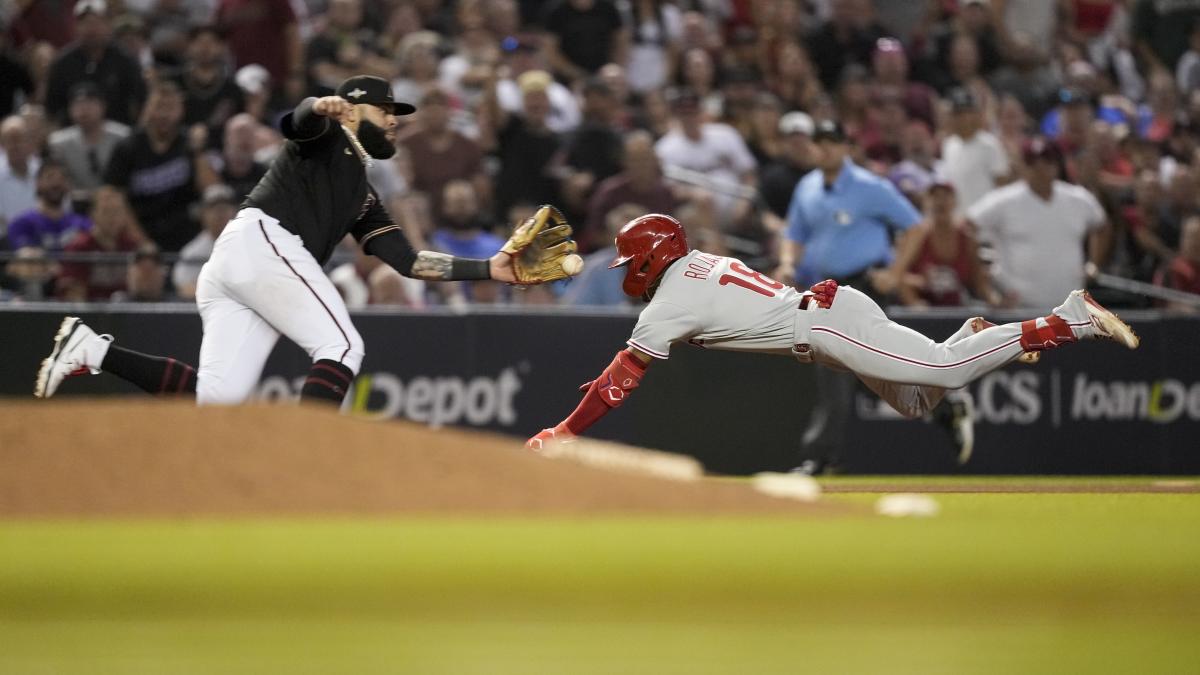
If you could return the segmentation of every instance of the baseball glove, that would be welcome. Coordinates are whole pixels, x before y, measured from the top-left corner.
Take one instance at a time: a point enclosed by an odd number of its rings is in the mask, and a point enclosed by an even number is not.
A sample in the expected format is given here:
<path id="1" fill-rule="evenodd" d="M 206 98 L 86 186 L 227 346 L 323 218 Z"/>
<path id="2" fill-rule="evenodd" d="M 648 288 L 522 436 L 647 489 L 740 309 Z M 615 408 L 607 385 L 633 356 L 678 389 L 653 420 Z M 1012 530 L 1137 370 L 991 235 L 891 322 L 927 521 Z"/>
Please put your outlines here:
<path id="1" fill-rule="evenodd" d="M 558 209 L 549 205 L 542 205 L 535 214 L 518 225 L 500 250 L 511 255 L 517 284 L 535 284 L 559 280 L 571 276 L 564 269 L 563 262 L 568 256 L 575 255 L 577 248 L 575 241 L 571 239 L 572 229 Z"/>

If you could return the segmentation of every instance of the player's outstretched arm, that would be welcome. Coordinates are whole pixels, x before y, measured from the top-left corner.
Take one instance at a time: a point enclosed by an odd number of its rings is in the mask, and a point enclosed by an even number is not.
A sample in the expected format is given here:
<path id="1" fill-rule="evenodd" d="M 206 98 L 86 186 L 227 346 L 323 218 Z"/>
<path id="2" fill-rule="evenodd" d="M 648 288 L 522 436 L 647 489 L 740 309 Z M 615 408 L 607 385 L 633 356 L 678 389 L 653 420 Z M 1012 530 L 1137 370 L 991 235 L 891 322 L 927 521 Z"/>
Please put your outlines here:
<path id="1" fill-rule="evenodd" d="M 631 347 L 617 353 L 614 359 L 596 379 L 581 386 L 585 394 L 578 406 L 567 418 L 554 427 L 544 429 L 527 441 L 526 447 L 539 451 L 551 439 L 559 441 L 569 440 L 582 433 L 612 409 L 622 404 L 627 397 L 639 384 L 652 358 L 647 354 Z"/>

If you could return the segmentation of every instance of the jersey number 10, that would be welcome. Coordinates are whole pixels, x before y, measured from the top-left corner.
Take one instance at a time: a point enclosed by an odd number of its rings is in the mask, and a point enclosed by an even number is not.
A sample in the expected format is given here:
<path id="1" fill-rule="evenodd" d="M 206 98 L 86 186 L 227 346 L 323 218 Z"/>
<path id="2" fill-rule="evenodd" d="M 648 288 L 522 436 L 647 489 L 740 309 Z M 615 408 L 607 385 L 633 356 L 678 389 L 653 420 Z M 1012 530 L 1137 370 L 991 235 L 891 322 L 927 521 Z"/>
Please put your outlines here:
<path id="1" fill-rule="evenodd" d="M 718 280 L 719 285 L 723 286 L 731 284 L 741 287 L 767 297 L 775 297 L 775 291 L 786 288 L 785 284 L 776 281 L 760 273 L 747 268 L 737 261 L 732 261 L 729 269 L 737 274 L 723 274 Z"/>

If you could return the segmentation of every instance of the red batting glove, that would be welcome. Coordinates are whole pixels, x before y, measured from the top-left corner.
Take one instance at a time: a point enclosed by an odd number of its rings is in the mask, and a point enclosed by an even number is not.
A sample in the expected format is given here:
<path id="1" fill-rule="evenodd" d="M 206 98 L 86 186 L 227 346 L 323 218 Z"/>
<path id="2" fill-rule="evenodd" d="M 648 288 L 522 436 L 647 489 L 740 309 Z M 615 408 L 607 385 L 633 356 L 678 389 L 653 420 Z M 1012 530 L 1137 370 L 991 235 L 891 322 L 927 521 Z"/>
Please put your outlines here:
<path id="1" fill-rule="evenodd" d="M 560 424 L 553 428 L 546 428 L 527 440 L 525 448 L 536 451 L 540 451 L 544 449 L 548 443 L 552 441 L 560 443 L 569 442 L 573 441 L 577 437 L 568 430 L 564 424 Z"/>
<path id="2" fill-rule="evenodd" d="M 831 279 L 827 279 L 811 286 L 810 291 L 813 293 L 812 300 L 816 302 L 818 307 L 828 309 L 833 302 L 838 288 L 837 282 Z"/>

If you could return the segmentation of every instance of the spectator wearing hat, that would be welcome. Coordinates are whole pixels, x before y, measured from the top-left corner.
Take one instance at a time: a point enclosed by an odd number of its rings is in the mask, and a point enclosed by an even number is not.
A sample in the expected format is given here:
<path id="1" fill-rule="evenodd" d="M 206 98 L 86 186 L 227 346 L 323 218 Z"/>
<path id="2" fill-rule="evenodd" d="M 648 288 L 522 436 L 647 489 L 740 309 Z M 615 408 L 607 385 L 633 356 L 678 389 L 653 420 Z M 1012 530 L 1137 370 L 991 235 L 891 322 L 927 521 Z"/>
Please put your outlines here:
<path id="1" fill-rule="evenodd" d="M 626 134 L 622 142 L 621 171 L 609 178 L 600 182 L 589 201 L 588 214 L 583 227 L 578 229 L 575 236 L 581 251 L 593 251 L 611 245 L 606 225 L 609 214 L 622 204 L 635 203 L 645 207 L 645 212 L 674 213 L 680 202 L 663 177 L 661 165 L 654 148 L 654 138 L 648 131 L 636 130 Z"/>
<path id="2" fill-rule="evenodd" d="M 1059 179 L 1063 155 L 1057 145 L 1043 137 L 1034 137 L 1024 148 L 1023 157 L 1025 164 L 1024 179 L 989 192 L 967 210 L 967 219 L 983 244 L 990 245 L 994 252 L 993 279 L 1003 294 L 1005 305 L 1033 308 L 1051 307 L 1069 292 L 1085 285 L 1084 262 L 1102 263 L 1110 235 L 1105 213 L 1096 198 L 1086 189 Z"/>
<path id="3" fill-rule="evenodd" d="M 916 241 L 897 262 L 903 274 L 897 295 L 902 303 L 909 306 L 965 306 L 974 298 L 996 306 L 1002 300 L 992 287 L 987 268 L 980 259 L 977 243 L 955 215 L 955 188 L 943 178 L 936 178 L 925 194 L 926 218 L 913 232 Z"/>
<path id="4" fill-rule="evenodd" d="M 495 177 L 493 206 L 498 220 L 502 220 L 513 205 L 523 202 L 536 204 L 557 202 L 560 194 L 559 178 L 553 171 L 553 159 L 562 147 L 562 137 L 547 125 L 551 106 L 548 92 L 554 79 L 547 71 L 530 70 L 518 76 L 518 84 L 523 96 L 522 112 L 515 114 L 507 113 L 498 102 L 495 76 L 489 83 L 479 112 L 480 140 L 481 149 L 495 154 L 500 160 L 500 171 Z"/>
<path id="5" fill-rule="evenodd" d="M 660 161 L 667 170 L 677 168 L 705 175 L 712 186 L 701 189 L 714 203 L 722 228 L 728 230 L 737 226 L 750 209 L 750 201 L 730 196 L 730 188 L 741 186 L 755 187 L 757 164 L 740 134 L 728 124 L 707 121 L 698 96 L 693 92 L 684 90 L 677 95 L 673 105 L 675 122 L 670 131 L 656 142 L 655 149 Z"/>
<path id="6" fill-rule="evenodd" d="M 800 179 L 813 169 L 813 158 L 812 136 L 815 123 L 807 113 L 800 111 L 791 111 L 780 117 L 778 125 L 782 152 L 774 161 L 760 165 L 759 180 L 759 190 L 769 211 L 783 223 L 795 188 Z"/>
<path id="7" fill-rule="evenodd" d="M 235 216 L 239 202 L 232 188 L 224 184 L 218 183 L 209 186 L 204 192 L 200 204 L 200 216 L 201 232 L 180 250 L 179 259 L 172 269 L 171 280 L 176 292 L 181 299 L 188 300 L 194 299 L 199 275 L 202 267 L 211 256 L 216 240 L 227 224 Z"/>
<path id="8" fill-rule="evenodd" d="M 73 86 L 70 97 L 69 114 L 72 125 L 51 133 L 48 141 L 50 157 L 62 164 L 74 189 L 78 191 L 76 199 L 84 202 L 96 188 L 103 184 L 103 176 L 115 147 L 131 133 L 127 126 L 106 118 L 106 102 L 98 86 L 88 80 Z"/>
<path id="9" fill-rule="evenodd" d="M 184 92 L 184 124 L 188 126 L 199 123 L 205 125 L 210 131 L 210 138 L 219 139 L 217 133 L 232 116 L 244 110 L 244 95 L 234 80 L 229 64 L 227 44 L 222 33 L 214 25 L 199 25 L 191 28 L 187 34 L 186 48 L 180 81 Z"/>
<path id="10" fill-rule="evenodd" d="M 47 84 L 45 103 L 48 114 L 59 123 L 65 123 L 68 118 L 69 96 L 72 86 L 83 80 L 94 81 L 104 94 L 110 119 L 129 125 L 136 119 L 146 95 L 146 88 L 139 65 L 111 42 L 111 28 L 104 0 L 79 0 L 75 5 L 74 12 L 76 19 L 76 41 L 63 49 L 50 67 Z"/>
<path id="11" fill-rule="evenodd" d="M 595 73 L 606 63 L 626 64 L 630 36 L 614 0 L 552 0 L 545 8 L 541 23 L 545 30 L 546 50 L 549 65 L 556 75 L 570 82 L 579 81 Z"/>
<path id="12" fill-rule="evenodd" d="M 1009 180 L 1011 171 L 1007 155 L 1002 144 L 991 132 L 983 128 L 983 115 L 974 96 L 965 89 L 959 88 L 950 93 L 951 110 L 950 133 L 943 141 L 941 150 L 943 174 L 956 191 L 958 209 L 961 214 L 985 194 Z"/>
<path id="13" fill-rule="evenodd" d="M 70 184 L 63 166 L 52 159 L 42 163 L 37 173 L 36 184 L 37 204 L 35 208 L 17 216 L 9 225 L 7 238 L 9 248 L 35 247 L 45 251 L 60 251 L 77 236 L 91 227 L 91 223 L 86 216 L 69 211 Z"/>
<path id="14" fill-rule="evenodd" d="M 123 196 L 119 191 L 109 187 L 101 187 L 94 193 L 90 215 L 92 227 L 73 239 L 64 249 L 69 254 L 109 254 L 134 252 L 143 241 L 138 234 L 130 211 Z M 126 287 L 126 265 L 124 261 L 105 260 L 101 261 L 68 260 L 62 263 L 56 283 L 57 297 L 70 301 L 107 301 L 116 292 Z"/>
<path id="15" fill-rule="evenodd" d="M 41 161 L 30 138 L 28 125 L 22 117 L 14 115 L 0 120 L 0 148 L 5 152 L 0 158 L 0 239 L 2 239 L 9 223 L 20 214 L 35 208 L 37 204 L 36 193 L 36 176 L 41 165 Z"/>
<path id="16" fill-rule="evenodd" d="M 214 20 L 216 27 L 225 34 L 237 68 L 258 63 L 268 71 L 277 93 L 284 93 L 287 100 L 299 100 L 305 89 L 304 47 L 301 41 L 298 21 L 290 0 L 218 0 Z"/>
<path id="17" fill-rule="evenodd" d="M 139 126 L 130 137 L 120 142 L 115 149 L 105 174 L 105 184 L 123 190 L 143 232 L 162 250 L 175 252 L 194 237 L 198 229 L 183 206 L 194 202 L 207 186 L 218 180 L 205 154 L 207 138 L 203 125 L 196 125 L 186 134 L 182 126 L 183 96 L 177 84 L 163 80 L 151 90 Z"/>
<path id="18" fill-rule="evenodd" d="M 524 94 L 518 82 L 523 73 L 534 71 L 548 71 L 539 36 L 534 34 L 521 34 L 506 37 L 500 42 L 504 58 L 502 66 L 494 75 L 497 79 L 496 94 L 502 110 L 510 115 L 523 112 Z M 556 133 L 566 133 L 578 126 L 581 120 L 579 105 L 572 91 L 561 83 L 552 79 L 546 87 L 550 107 L 545 124 Z"/>

